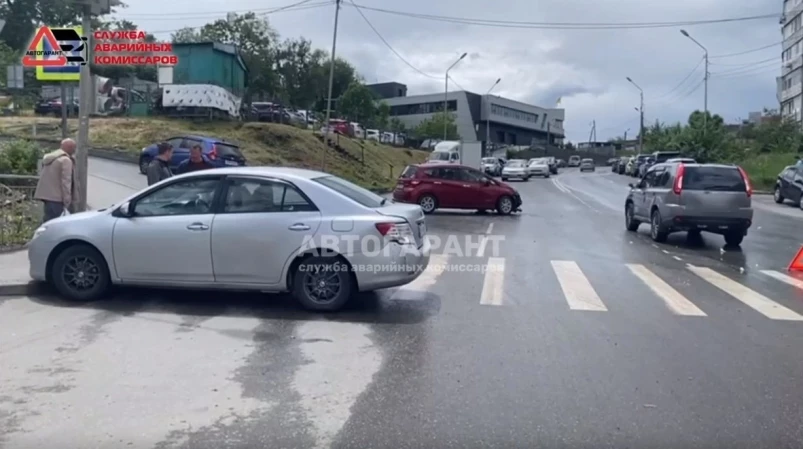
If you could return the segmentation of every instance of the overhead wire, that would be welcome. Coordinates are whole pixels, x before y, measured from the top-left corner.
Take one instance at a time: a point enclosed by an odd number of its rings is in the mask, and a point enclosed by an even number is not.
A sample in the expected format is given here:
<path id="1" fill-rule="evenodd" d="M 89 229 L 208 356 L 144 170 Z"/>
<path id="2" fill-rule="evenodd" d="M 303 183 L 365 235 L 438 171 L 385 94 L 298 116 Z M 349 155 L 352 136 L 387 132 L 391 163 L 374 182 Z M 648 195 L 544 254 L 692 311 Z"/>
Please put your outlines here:
<path id="1" fill-rule="evenodd" d="M 180 16 L 184 19 L 200 19 L 224 16 L 230 13 L 241 14 L 253 13 L 259 15 L 266 13 L 272 13 L 301 6 L 310 7 L 317 6 L 332 5 L 334 1 L 330 0 L 312 2 L 312 0 L 303 0 L 290 4 L 277 7 L 242 10 L 226 10 L 210 11 L 182 12 Z M 175 17 L 164 17 L 168 14 L 162 13 L 144 13 L 140 14 L 124 14 L 126 19 L 162 20 L 171 20 L 175 21 Z"/>
<path id="2" fill-rule="evenodd" d="M 480 19 L 415 13 L 361 5 L 351 2 L 351 6 L 360 9 L 368 10 L 393 15 L 442 22 L 493 27 L 539 29 L 577 29 L 584 30 L 617 29 L 666 28 L 672 27 L 705 25 L 771 19 L 778 19 L 778 13 L 750 16 L 701 20 L 692 20 L 669 22 L 610 22 L 606 23 L 600 22 L 537 22 L 498 20 Z"/>
<path id="3" fill-rule="evenodd" d="M 656 97 L 652 97 L 652 101 L 664 99 L 672 95 L 686 83 L 697 71 L 700 66 L 701 66 L 705 59 L 703 56 L 694 67 L 680 82 L 667 92 L 663 94 Z"/>
<path id="4" fill-rule="evenodd" d="M 772 48 L 782 44 L 784 42 L 782 41 L 767 45 L 747 50 L 738 52 L 719 55 L 710 56 L 710 59 L 718 59 L 739 56 L 755 52 Z"/>
<path id="5" fill-rule="evenodd" d="M 731 68 L 724 70 L 710 73 L 713 75 L 718 76 L 744 72 L 745 71 L 750 71 L 758 68 L 774 66 L 775 64 L 780 65 L 781 59 L 780 57 L 777 57 L 757 62 L 747 65 L 741 67 Z"/>

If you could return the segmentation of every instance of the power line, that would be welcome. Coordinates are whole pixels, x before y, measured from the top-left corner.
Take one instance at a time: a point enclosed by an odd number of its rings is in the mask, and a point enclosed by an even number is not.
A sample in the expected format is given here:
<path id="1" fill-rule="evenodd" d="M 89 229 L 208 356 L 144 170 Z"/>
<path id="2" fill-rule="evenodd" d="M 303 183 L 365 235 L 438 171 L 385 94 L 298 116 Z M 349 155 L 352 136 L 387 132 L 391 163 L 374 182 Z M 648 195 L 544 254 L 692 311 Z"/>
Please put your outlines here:
<path id="1" fill-rule="evenodd" d="M 780 41 L 767 45 L 739 52 L 732 53 L 719 55 L 710 56 L 711 59 L 727 58 L 730 57 L 739 56 L 771 48 L 775 47 L 781 44 L 784 41 Z"/>
<path id="2" fill-rule="evenodd" d="M 295 5 L 300 5 L 300 3 L 289 5 L 282 7 L 276 8 L 257 14 L 259 16 L 266 16 L 281 12 L 291 12 L 315 9 L 333 5 L 334 1 L 327 1 L 325 2 L 321 2 L 293 7 Z M 161 30 L 149 31 L 150 34 L 157 34 L 174 33 L 186 29 L 202 29 L 206 24 L 204 25 L 167 30 Z"/>
<path id="3" fill-rule="evenodd" d="M 652 99 L 653 101 L 667 98 L 674 93 L 679 89 L 695 74 L 697 70 L 706 58 L 702 57 L 693 69 L 674 87 L 670 90 L 664 94 L 659 96 Z"/>
<path id="4" fill-rule="evenodd" d="M 350 1 L 357 11 L 366 23 L 376 35 L 384 44 L 396 57 L 413 70 L 422 75 L 434 79 L 440 79 L 440 77 L 428 74 L 419 69 L 413 65 L 408 61 L 394 49 L 384 37 L 379 32 L 365 15 L 360 8 L 355 5 L 353 1 Z"/>
<path id="5" fill-rule="evenodd" d="M 717 79 L 726 79 L 737 78 L 747 76 L 751 76 L 778 71 L 777 67 L 773 65 L 766 65 L 764 66 L 755 67 L 739 72 L 733 72 L 722 74 L 718 74 L 714 77 Z"/>
<path id="6" fill-rule="evenodd" d="M 253 13 L 257 15 L 264 13 L 271 13 L 301 6 L 317 6 L 330 5 L 334 2 L 332 0 L 320 1 L 313 3 L 309 0 L 304 0 L 294 3 L 279 7 L 251 9 L 247 10 L 225 10 L 181 13 L 181 19 L 199 19 L 224 16 L 230 13 L 241 14 Z M 146 13 L 142 14 L 124 14 L 126 19 L 166 20 L 171 20 L 176 21 L 174 13 L 171 17 L 164 17 L 168 14 L 162 13 Z"/>
<path id="7" fill-rule="evenodd" d="M 742 67 L 733 68 L 717 72 L 713 72 L 712 75 L 723 75 L 748 71 L 758 68 L 772 66 L 773 64 L 777 64 L 781 62 L 779 57 L 775 57 L 762 61 L 758 61 Z"/>
<path id="8" fill-rule="evenodd" d="M 752 65 L 759 64 L 771 61 L 775 61 L 780 59 L 780 55 L 760 61 L 753 61 L 745 63 L 728 64 L 722 63 L 711 63 L 711 65 L 723 66 L 736 67 L 744 67 Z"/>
<path id="9" fill-rule="evenodd" d="M 616 29 L 663 28 L 673 27 L 728 23 L 779 18 L 777 13 L 763 15 L 701 20 L 697 20 L 670 22 L 612 22 L 608 23 L 578 22 L 537 22 L 507 21 L 467 18 L 413 13 L 359 5 L 352 2 L 352 7 L 393 15 L 434 21 L 472 25 L 507 28 L 548 29 L 578 29 L 583 30 Z"/>

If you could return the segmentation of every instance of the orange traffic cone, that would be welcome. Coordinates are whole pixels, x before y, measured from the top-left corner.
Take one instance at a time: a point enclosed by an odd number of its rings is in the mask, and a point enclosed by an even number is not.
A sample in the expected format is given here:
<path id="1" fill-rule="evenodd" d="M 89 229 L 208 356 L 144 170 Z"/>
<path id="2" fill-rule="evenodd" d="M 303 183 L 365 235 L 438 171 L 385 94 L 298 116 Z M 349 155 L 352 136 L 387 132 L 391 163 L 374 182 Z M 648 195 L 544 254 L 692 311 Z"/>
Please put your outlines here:
<path id="1" fill-rule="evenodd" d="M 788 267 L 788 271 L 803 272 L 803 245 L 800 249 L 790 263 Z"/>

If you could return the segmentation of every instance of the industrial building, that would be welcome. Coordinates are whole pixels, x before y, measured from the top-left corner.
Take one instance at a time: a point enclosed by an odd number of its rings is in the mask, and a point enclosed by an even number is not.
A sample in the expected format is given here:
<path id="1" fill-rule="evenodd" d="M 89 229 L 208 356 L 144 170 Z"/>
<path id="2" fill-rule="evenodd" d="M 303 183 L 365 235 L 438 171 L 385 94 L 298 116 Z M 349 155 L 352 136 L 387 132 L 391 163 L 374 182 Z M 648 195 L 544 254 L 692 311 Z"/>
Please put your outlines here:
<path id="1" fill-rule="evenodd" d="M 444 101 L 448 111 L 454 114 L 458 133 L 460 140 L 517 146 L 560 144 L 565 137 L 563 124 L 565 115 L 564 109 L 544 108 L 493 95 L 480 95 L 465 91 L 407 96 L 407 87 L 399 83 L 383 83 L 368 86 L 380 98 L 390 106 L 390 115 L 397 118 L 409 128 L 413 128 L 436 113 L 444 110 Z"/>

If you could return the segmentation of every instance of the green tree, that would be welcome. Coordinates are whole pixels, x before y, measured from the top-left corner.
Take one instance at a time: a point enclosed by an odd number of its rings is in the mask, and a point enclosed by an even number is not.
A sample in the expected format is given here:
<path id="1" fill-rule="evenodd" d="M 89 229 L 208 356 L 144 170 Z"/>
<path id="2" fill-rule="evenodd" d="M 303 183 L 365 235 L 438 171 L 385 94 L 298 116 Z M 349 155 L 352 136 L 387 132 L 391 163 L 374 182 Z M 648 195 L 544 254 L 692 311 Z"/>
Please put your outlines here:
<path id="1" fill-rule="evenodd" d="M 277 48 L 275 59 L 275 66 L 280 78 L 281 88 L 281 96 L 284 102 L 303 109 L 309 109 L 313 107 L 318 99 L 318 86 L 315 71 L 327 57 L 326 51 L 318 50 L 313 50 L 309 40 L 301 39 L 289 39 Z"/>
<path id="2" fill-rule="evenodd" d="M 413 133 L 418 139 L 442 139 L 444 136 L 444 126 L 446 129 L 446 140 L 459 140 L 454 114 L 440 112 L 435 114 L 429 119 L 422 121 L 415 129 Z"/>
<path id="3" fill-rule="evenodd" d="M 337 99 L 342 96 L 352 83 L 359 80 L 356 70 L 350 63 L 340 58 L 335 58 L 332 95 L 332 99 Z M 331 57 L 326 53 L 324 58 L 312 71 L 313 82 L 316 87 L 316 96 L 318 100 L 316 104 L 316 110 L 325 111 L 327 100 Z"/>
<path id="4" fill-rule="evenodd" d="M 390 107 L 386 101 L 380 101 L 376 108 L 375 125 L 379 130 L 384 131 L 388 129 L 390 116 Z"/>
<path id="5" fill-rule="evenodd" d="M 343 93 L 338 102 L 338 112 L 347 119 L 357 122 L 368 123 L 373 121 L 376 114 L 376 105 L 374 100 L 374 96 L 371 90 L 361 83 L 355 82 Z"/>
<path id="6" fill-rule="evenodd" d="M 406 127 L 404 123 L 397 117 L 392 117 L 389 121 L 389 130 L 395 134 L 398 133 L 406 132 Z"/>

